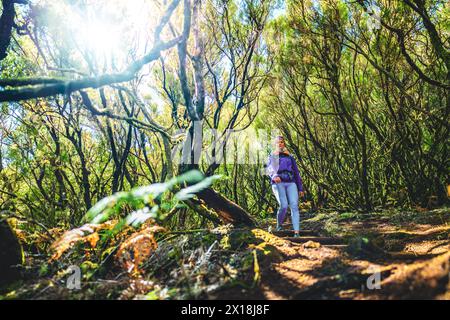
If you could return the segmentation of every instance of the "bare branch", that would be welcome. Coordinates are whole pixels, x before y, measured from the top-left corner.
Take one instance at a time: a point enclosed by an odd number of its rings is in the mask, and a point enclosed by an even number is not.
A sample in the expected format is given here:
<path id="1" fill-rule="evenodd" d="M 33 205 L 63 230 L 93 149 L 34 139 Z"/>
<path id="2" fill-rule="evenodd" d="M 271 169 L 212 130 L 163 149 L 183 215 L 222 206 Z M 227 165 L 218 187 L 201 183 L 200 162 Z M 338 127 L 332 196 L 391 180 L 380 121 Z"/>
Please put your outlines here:
<path id="1" fill-rule="evenodd" d="M 158 42 L 149 53 L 140 59 L 134 62 L 126 68 L 123 72 L 114 74 L 107 74 L 97 77 L 90 77 L 77 80 L 61 81 L 58 79 L 52 84 L 44 84 L 41 82 L 37 87 L 13 89 L 11 90 L 0 91 L 0 102 L 7 101 L 18 101 L 42 97 L 46 97 L 61 94 L 69 94 L 73 92 L 88 88 L 97 88 L 115 83 L 127 82 L 133 79 L 138 71 L 145 65 L 159 58 L 162 51 L 172 48 L 189 35 L 189 32 L 184 32 L 181 36 L 175 38 L 167 42 Z M 167 24 L 168 19 L 167 14 L 173 12 L 174 8 L 172 3 L 169 7 L 158 28 Z M 21 79 L 22 83 L 34 84 L 39 83 L 37 79 Z M 190 15 L 185 17 L 185 21 L 184 25 L 190 24 Z M 5 79 L 3 83 L 13 83 L 13 79 Z M 52 81 L 49 79 L 45 79 L 45 83 Z M 179 0 L 173 2 L 178 4 Z"/>

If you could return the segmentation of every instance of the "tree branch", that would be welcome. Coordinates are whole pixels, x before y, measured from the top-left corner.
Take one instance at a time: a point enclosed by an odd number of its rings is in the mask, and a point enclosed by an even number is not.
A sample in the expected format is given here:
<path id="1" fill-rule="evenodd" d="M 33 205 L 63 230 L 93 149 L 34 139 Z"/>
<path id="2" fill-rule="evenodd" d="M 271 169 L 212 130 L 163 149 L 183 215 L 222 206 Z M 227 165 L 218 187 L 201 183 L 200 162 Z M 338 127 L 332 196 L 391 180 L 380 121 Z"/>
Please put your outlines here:
<path id="1" fill-rule="evenodd" d="M 21 83 L 26 84 L 34 84 L 41 83 L 37 87 L 23 88 L 0 91 L 0 102 L 9 101 L 18 101 L 36 98 L 52 96 L 59 94 L 69 94 L 72 92 L 88 88 L 98 88 L 103 86 L 132 80 L 137 72 L 145 65 L 159 58 L 161 51 L 169 49 L 177 44 L 189 35 L 189 32 L 184 32 L 181 36 L 175 38 L 167 42 L 158 42 L 148 54 L 128 66 L 123 72 L 114 74 L 107 74 L 97 77 L 90 77 L 77 80 L 63 81 L 54 79 L 55 83 L 47 84 L 52 79 L 45 79 L 44 84 L 36 79 L 20 79 Z M 169 18 L 167 16 L 172 14 L 175 8 L 174 3 L 178 4 L 180 0 L 174 0 L 165 13 L 162 20 L 157 28 L 163 27 L 167 22 Z M 14 79 L 5 79 L 2 83 L 14 83 Z M 185 25 L 187 20 L 190 25 L 190 15 L 185 17 Z"/>

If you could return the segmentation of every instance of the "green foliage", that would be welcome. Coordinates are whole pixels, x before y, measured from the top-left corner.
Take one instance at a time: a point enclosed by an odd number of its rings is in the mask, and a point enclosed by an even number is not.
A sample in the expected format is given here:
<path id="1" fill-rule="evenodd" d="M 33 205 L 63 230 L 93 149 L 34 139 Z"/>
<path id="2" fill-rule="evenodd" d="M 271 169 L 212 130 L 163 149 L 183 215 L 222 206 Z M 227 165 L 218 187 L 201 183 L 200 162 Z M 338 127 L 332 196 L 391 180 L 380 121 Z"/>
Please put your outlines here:
<path id="1" fill-rule="evenodd" d="M 126 224 L 135 227 L 139 227 L 146 221 L 151 218 L 157 221 L 163 220 L 164 216 L 163 211 L 167 211 L 179 205 L 181 201 L 192 198 L 195 194 L 208 187 L 216 180 L 220 178 L 220 174 L 209 177 L 205 177 L 199 170 L 191 170 L 164 183 L 159 183 L 135 188 L 128 192 L 118 192 L 111 196 L 104 198 L 94 205 L 87 213 L 84 220 L 95 224 L 99 224 L 109 220 L 112 214 L 120 214 L 124 206 L 129 206 L 133 211 L 125 219 L 119 227 L 119 229 Z M 164 195 L 173 190 L 176 187 L 181 187 L 181 190 L 174 194 L 172 202 L 170 198 L 164 198 Z M 183 184 L 189 184 L 190 186 L 182 188 Z"/>
<path id="2" fill-rule="evenodd" d="M 199 171 L 191 171 L 177 177 L 185 168 L 176 161 L 174 148 L 187 141 L 184 130 L 192 128 L 192 113 L 205 103 L 203 133 L 212 127 L 220 135 L 230 128 L 238 131 L 251 129 L 278 130 L 285 136 L 288 148 L 298 162 L 308 198 L 320 213 L 302 223 L 323 228 L 330 235 L 346 235 L 357 253 L 371 246 L 371 237 L 347 234 L 344 225 L 364 221 L 363 211 L 379 210 L 373 215 L 396 224 L 448 222 L 448 211 L 433 212 L 433 221 L 419 210 L 448 204 L 448 131 L 449 81 L 448 36 L 450 8 L 445 0 L 423 2 L 427 14 L 419 14 L 405 1 L 378 1 L 384 26 L 371 30 L 371 18 L 359 1 L 212 0 L 203 3 L 198 27 L 201 39 L 196 38 L 193 23 L 187 45 L 190 61 L 184 70 L 180 70 L 180 46 L 165 50 L 158 61 L 141 70 L 129 81 L 43 98 L 0 104 L 0 210 L 21 218 L 16 229 L 28 249 L 46 255 L 50 243 L 68 230 L 75 231 L 61 252 L 71 251 L 55 263 L 80 265 L 88 280 L 104 271 L 120 245 L 138 228 L 157 222 L 169 232 L 154 238 L 151 230 L 138 230 L 151 243 L 166 244 L 154 252 L 149 248 L 146 269 L 152 276 L 173 263 L 180 269 L 167 277 L 168 287 L 180 287 L 182 292 L 150 286 L 144 279 L 140 295 L 150 299 L 165 299 L 180 295 L 197 299 L 203 292 L 201 277 L 209 272 L 214 274 L 209 280 L 213 283 L 225 270 L 217 264 L 197 266 L 197 262 L 216 241 L 230 274 L 242 270 L 250 272 L 254 285 L 261 278 L 257 266 L 276 251 L 260 243 L 251 232 L 235 230 L 221 234 L 205 232 L 218 222 L 207 215 L 210 211 L 194 195 L 223 177 L 213 188 L 261 220 L 274 218 L 277 207 L 268 179 L 260 171 L 267 159 L 265 154 L 253 164 L 221 163 L 217 168 L 200 159 L 199 168 L 211 176 L 206 177 Z M 62 0 L 58 1 L 38 1 L 28 10 L 19 10 L 7 57 L 0 62 L 0 78 L 18 80 L 31 78 L 76 79 L 117 72 L 146 54 L 153 44 L 154 17 L 163 13 L 154 0 L 143 1 L 153 18 L 136 9 L 143 22 L 133 18 L 131 2 L 98 0 L 87 5 L 80 1 Z M 91 19 L 82 19 L 89 11 L 93 20 L 106 20 L 125 33 L 107 29 L 113 41 L 124 35 L 119 47 L 102 53 L 95 48 L 105 37 L 91 38 L 102 28 L 83 30 Z M 170 29 L 182 30 L 182 10 L 176 9 L 170 21 Z M 55 274 L 54 265 L 42 262 L 36 272 L 43 278 Z M 235 141 L 238 150 L 248 150 L 255 141 Z M 91 232 L 90 226 L 74 229 L 86 221 L 105 228 Z M 166 42 L 172 34 L 166 26 L 159 36 Z M 183 238 L 176 233 L 195 228 L 195 234 Z M 283 14 L 272 15 L 277 5 Z M 186 84 L 179 80 L 186 70 Z M 26 27 L 29 37 L 18 32 Z M 10 83 L 0 89 L 15 89 Z M 212 155 L 212 150 L 203 150 L 203 155 Z M 199 39 L 205 47 L 196 48 Z M 402 50 L 401 36 L 405 36 Z"/>
<path id="3" fill-rule="evenodd" d="M 288 1 L 286 18 L 271 22 L 267 35 L 270 50 L 277 53 L 274 80 L 265 94 L 263 111 L 259 120 L 281 130 L 287 141 L 288 148 L 302 163 L 303 169 L 312 179 L 305 179 L 308 191 L 320 202 L 339 208 L 359 208 L 367 210 L 376 207 L 413 205 L 428 206 L 430 197 L 438 197 L 440 206 L 448 201 L 445 192 L 447 181 L 443 158 L 448 138 L 443 112 L 448 104 L 448 91 L 428 83 L 410 67 L 410 63 L 400 49 L 395 35 L 383 26 L 376 27 L 377 17 L 369 17 L 360 2 L 351 3 L 344 1 Z M 406 51 L 410 52 L 413 47 L 418 50 L 409 54 L 417 65 L 423 65 L 425 73 L 442 83 L 448 82 L 448 61 L 445 68 L 445 56 L 433 50 L 431 45 L 417 46 L 418 43 L 428 42 L 432 36 L 417 21 L 421 19 L 405 2 L 378 2 L 382 21 L 400 30 L 415 30 L 414 36 L 406 39 Z M 440 1 L 427 9 L 437 27 L 445 22 L 439 17 L 449 12 Z M 444 33 L 439 32 L 440 40 L 446 39 Z M 416 108 L 418 104 L 427 108 Z"/>

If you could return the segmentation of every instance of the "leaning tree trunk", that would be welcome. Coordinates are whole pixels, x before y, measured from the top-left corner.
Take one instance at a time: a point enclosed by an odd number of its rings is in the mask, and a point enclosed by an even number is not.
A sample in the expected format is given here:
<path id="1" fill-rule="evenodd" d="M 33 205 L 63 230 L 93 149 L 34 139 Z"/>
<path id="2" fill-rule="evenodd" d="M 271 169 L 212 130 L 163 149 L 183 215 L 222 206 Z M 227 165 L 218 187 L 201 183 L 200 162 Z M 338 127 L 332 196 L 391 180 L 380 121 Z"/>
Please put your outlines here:
<path id="1" fill-rule="evenodd" d="M 235 203 L 210 188 L 207 188 L 198 193 L 197 195 L 201 200 L 205 202 L 206 206 L 216 211 L 221 221 L 225 223 L 230 223 L 236 225 L 243 225 L 251 227 L 255 227 L 256 223 L 254 219 L 245 210 Z"/>
<path id="2" fill-rule="evenodd" d="M 207 188 L 197 193 L 197 197 L 204 202 L 205 206 L 213 210 L 217 213 L 220 220 L 224 223 L 230 223 L 234 225 L 243 225 L 251 227 L 255 227 L 256 225 L 255 220 L 241 207 L 232 201 L 210 188 Z M 190 126 L 188 134 L 182 150 L 182 160 L 178 167 L 179 175 L 193 169 L 199 170 L 199 165 L 195 158 L 200 152 L 195 142 L 202 141 L 201 137 L 202 133 L 197 130 L 193 130 L 193 126 Z M 200 135 L 200 138 L 197 138 L 196 135 Z M 194 138 L 190 140 L 189 136 Z M 191 141 L 196 141 L 193 143 L 189 142 Z"/>
<path id="3" fill-rule="evenodd" d="M 207 188 L 197 193 L 197 197 L 204 202 L 205 206 L 215 211 L 220 219 L 223 223 L 230 223 L 236 225 L 243 225 L 251 227 L 257 226 L 254 219 L 240 206 L 215 191 L 211 188 Z M 199 165 L 193 161 L 187 164 L 183 161 L 182 161 L 178 168 L 179 175 L 193 169 L 199 170 Z M 185 161 L 189 160 L 185 157 L 191 157 L 195 153 L 190 143 L 185 144 L 182 152 L 182 156 Z"/>

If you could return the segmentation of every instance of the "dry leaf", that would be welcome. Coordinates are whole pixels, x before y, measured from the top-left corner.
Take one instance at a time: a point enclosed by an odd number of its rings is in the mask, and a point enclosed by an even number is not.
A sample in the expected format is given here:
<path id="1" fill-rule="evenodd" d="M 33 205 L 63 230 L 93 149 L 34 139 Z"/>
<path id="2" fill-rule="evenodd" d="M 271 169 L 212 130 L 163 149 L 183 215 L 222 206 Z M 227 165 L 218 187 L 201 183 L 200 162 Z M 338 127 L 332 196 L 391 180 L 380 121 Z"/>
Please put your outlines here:
<path id="1" fill-rule="evenodd" d="M 121 244 L 116 254 L 116 258 L 120 265 L 130 273 L 140 274 L 139 266 L 147 260 L 157 247 L 157 243 L 154 237 L 154 233 L 165 231 L 165 229 L 154 224 L 153 226 L 145 227 L 140 231 L 133 234 Z"/>
<path id="2" fill-rule="evenodd" d="M 66 232 L 57 240 L 52 244 L 50 249 L 54 252 L 50 259 L 55 260 L 59 259 L 65 252 L 75 244 L 79 242 L 89 243 L 91 247 L 95 247 L 99 239 L 98 231 L 104 229 L 108 229 L 112 226 L 112 222 L 106 222 L 102 224 L 86 224 L 80 227 Z"/>

